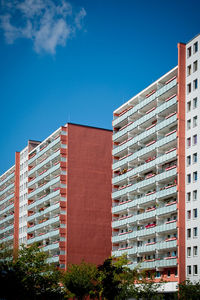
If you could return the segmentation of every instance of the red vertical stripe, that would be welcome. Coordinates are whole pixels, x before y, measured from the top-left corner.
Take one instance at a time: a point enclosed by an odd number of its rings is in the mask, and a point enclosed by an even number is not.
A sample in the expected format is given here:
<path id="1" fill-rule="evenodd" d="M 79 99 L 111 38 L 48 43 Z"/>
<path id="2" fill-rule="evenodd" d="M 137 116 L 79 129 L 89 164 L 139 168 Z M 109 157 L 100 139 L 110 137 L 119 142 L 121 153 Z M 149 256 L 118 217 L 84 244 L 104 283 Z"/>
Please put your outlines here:
<path id="1" fill-rule="evenodd" d="M 15 155 L 15 191 L 14 208 L 14 248 L 15 252 L 18 248 L 19 246 L 19 196 L 20 178 L 20 152 L 16 152 Z"/>
<path id="2" fill-rule="evenodd" d="M 178 273 L 179 283 L 186 279 L 185 260 L 185 94 L 186 58 L 186 48 L 185 44 L 179 43 L 178 46 Z"/>

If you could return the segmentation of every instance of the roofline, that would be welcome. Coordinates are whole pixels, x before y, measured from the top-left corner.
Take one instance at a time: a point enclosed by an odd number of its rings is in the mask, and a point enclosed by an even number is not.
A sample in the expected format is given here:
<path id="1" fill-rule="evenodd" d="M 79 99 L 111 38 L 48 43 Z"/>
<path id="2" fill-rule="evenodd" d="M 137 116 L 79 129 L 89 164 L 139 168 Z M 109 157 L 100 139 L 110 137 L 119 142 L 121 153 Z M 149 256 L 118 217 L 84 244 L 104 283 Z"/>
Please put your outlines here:
<path id="1" fill-rule="evenodd" d="M 160 77 L 155 81 L 153 82 L 145 88 L 135 95 L 128 100 L 119 107 L 113 111 L 115 112 L 113 113 L 117 113 L 118 110 L 123 108 L 126 105 L 133 99 L 139 96 L 154 85 L 165 77 L 169 74 L 177 69 L 178 69 L 178 66 L 175 66 L 175 67 L 171 69 L 166 73 Z"/>
<path id="2" fill-rule="evenodd" d="M 103 128 L 99 127 L 86 125 L 74 123 L 68 122 L 68 124 L 67 122 L 65 126 L 67 126 L 69 123 L 71 125 L 83 127 L 96 129 L 101 130 L 109 131 L 112 132 L 112 130 L 110 129 Z"/>
<path id="3" fill-rule="evenodd" d="M 200 33 L 197 34 L 191 39 L 185 44 L 188 44 L 189 43 L 199 36 L 200 36 Z"/>

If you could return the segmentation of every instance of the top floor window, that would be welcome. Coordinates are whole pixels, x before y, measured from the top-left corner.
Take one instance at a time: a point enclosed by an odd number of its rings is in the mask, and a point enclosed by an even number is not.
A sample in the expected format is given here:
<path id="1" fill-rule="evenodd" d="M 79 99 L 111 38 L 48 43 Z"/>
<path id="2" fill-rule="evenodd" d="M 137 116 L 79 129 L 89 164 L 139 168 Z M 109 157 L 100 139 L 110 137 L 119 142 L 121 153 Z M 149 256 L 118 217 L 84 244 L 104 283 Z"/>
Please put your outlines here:
<path id="1" fill-rule="evenodd" d="M 187 57 L 190 57 L 192 53 L 191 48 L 190 46 L 187 50 Z"/>
<path id="2" fill-rule="evenodd" d="M 198 50 L 198 42 L 195 42 L 193 46 L 193 53 L 196 53 Z"/>

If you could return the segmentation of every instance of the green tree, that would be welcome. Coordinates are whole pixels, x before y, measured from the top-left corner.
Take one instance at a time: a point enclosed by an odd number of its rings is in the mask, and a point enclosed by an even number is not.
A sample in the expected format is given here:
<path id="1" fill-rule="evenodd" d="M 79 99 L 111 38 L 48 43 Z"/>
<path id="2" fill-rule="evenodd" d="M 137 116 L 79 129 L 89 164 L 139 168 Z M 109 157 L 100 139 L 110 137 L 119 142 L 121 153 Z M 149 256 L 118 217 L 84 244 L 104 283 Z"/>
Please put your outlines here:
<path id="1" fill-rule="evenodd" d="M 200 281 L 192 283 L 190 280 L 186 280 L 178 285 L 178 287 L 177 298 L 181 300 L 195 300 L 200 299 Z"/>
<path id="2" fill-rule="evenodd" d="M 131 270 L 126 266 L 127 262 L 126 256 L 121 256 L 123 257 L 117 258 L 111 257 L 105 260 L 103 264 L 98 267 L 98 271 L 97 282 L 98 280 L 97 288 L 98 296 L 109 300 L 120 299 L 126 299 L 132 296 L 132 288 L 137 272 L 136 270 Z"/>
<path id="3" fill-rule="evenodd" d="M 63 277 L 63 283 L 66 289 L 69 293 L 69 296 L 73 297 L 74 296 L 78 298 L 79 299 L 83 299 L 87 297 L 88 296 L 92 297 L 95 295 L 96 285 L 97 267 L 94 265 L 83 261 L 79 264 L 73 264 L 69 265 Z"/>
<path id="4" fill-rule="evenodd" d="M 62 299 L 63 292 L 59 284 L 61 276 L 60 272 L 46 262 L 47 255 L 39 249 L 36 244 L 29 247 L 22 246 L 18 253 L 18 257 L 14 260 L 1 260 L 0 267 L 0 279 L 2 286 L 0 290 L 0 295 L 6 299 L 13 299 L 13 294 L 15 298 L 17 300 L 29 299 L 31 300 L 48 299 Z"/>
<path id="5" fill-rule="evenodd" d="M 136 280 L 134 285 L 132 285 L 131 290 L 132 297 L 139 300 L 159 300 L 163 299 L 163 295 L 158 293 L 158 290 L 164 282 L 161 278 L 161 280 L 159 283 L 155 283 L 155 277 L 153 273 L 147 275 L 147 273 L 145 270 L 139 272 Z"/>

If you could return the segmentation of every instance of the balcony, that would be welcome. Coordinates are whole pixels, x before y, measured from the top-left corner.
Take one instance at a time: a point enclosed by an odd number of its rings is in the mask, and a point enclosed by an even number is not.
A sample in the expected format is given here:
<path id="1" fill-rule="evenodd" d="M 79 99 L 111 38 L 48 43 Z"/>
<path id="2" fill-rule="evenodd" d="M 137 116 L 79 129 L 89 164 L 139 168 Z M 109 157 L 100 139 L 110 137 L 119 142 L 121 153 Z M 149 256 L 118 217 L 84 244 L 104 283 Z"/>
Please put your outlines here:
<path id="1" fill-rule="evenodd" d="M 31 210 L 36 208 L 42 204 L 48 201 L 50 201 L 55 198 L 60 196 L 60 190 L 58 189 L 55 191 L 54 191 L 47 195 L 43 198 L 42 199 L 38 199 L 30 204 L 28 206 L 28 210 Z"/>
<path id="2" fill-rule="evenodd" d="M 51 227 L 50 225 L 56 225 L 54 224 L 59 223 L 59 216 L 54 216 L 56 217 L 53 217 L 48 220 L 34 226 L 30 227 L 27 229 L 27 233 L 29 233 L 34 232 L 40 229 L 44 229 L 44 228 L 49 226 L 49 230 Z"/>
<path id="3" fill-rule="evenodd" d="M 152 151 L 157 149 L 158 148 L 162 149 L 161 148 L 161 147 L 170 143 L 171 142 L 176 140 L 177 139 L 177 135 L 178 134 L 174 133 L 161 139 L 156 142 L 150 146 L 148 147 L 146 147 L 140 150 L 135 153 L 131 154 L 124 158 L 113 164 L 113 170 L 118 169 L 118 168 L 123 166 L 137 158 L 141 158 L 145 155 Z"/>
<path id="4" fill-rule="evenodd" d="M 58 164 L 56 165 L 55 165 L 49 169 L 44 172 L 42 172 L 42 174 L 37 176 L 37 177 L 31 180 L 28 184 L 28 188 L 30 188 L 35 184 L 41 180 L 51 175 L 54 175 L 51 173 L 53 173 L 60 169 L 60 165 Z"/>
<path id="5" fill-rule="evenodd" d="M 14 180 L 15 174 L 15 172 L 12 173 L 4 179 L 5 180 L 0 181 L 0 187 L 5 184 L 8 185 L 10 185 L 10 182 L 13 178 Z"/>
<path id="6" fill-rule="evenodd" d="M 13 224 L 9 226 L 8 226 L 5 228 L 1 230 L 0 229 L 0 234 L 2 234 L 10 231 L 14 229 L 14 225 Z"/>
<path id="7" fill-rule="evenodd" d="M 121 175 L 117 176 L 112 179 L 112 183 L 115 184 L 119 183 L 119 182 L 124 180 L 128 178 L 129 177 L 134 176 L 134 175 L 146 172 L 159 164 L 165 163 L 164 162 L 177 157 L 177 152 L 175 148 L 174 150 L 169 153 L 162 155 L 156 158 L 155 159 L 145 163 L 140 166 L 134 168 Z"/>
<path id="8" fill-rule="evenodd" d="M 3 224 L 5 224 L 10 221 L 13 223 L 15 221 L 11 220 L 14 219 L 14 214 L 10 215 L 6 216 L 8 217 L 3 217 L 0 221 L 0 225 Z"/>
<path id="9" fill-rule="evenodd" d="M 30 165 L 36 160 L 41 157 L 48 152 L 56 145 L 60 142 L 60 136 L 58 137 L 53 141 L 47 145 L 42 147 L 40 150 L 38 147 L 37 152 L 33 157 L 29 159 L 29 165 Z M 48 155 L 46 156 L 49 156 L 49 152 Z"/>
<path id="10" fill-rule="evenodd" d="M 135 106 L 128 111 L 123 114 L 123 115 L 118 117 L 114 120 L 113 121 L 113 126 L 119 125 L 122 121 L 132 115 L 140 109 L 144 107 L 148 104 L 155 100 L 158 97 L 162 95 L 177 85 L 177 80 L 175 79 L 169 83 L 157 90 L 154 94 L 147 98 L 146 98 L 139 103 L 135 105 Z"/>
<path id="11" fill-rule="evenodd" d="M 0 196 L 12 189 L 14 189 L 14 183 L 11 183 L 11 184 L 7 186 L 7 187 L 0 191 Z"/>
<path id="12" fill-rule="evenodd" d="M 157 199 L 163 199 L 170 196 L 175 195 L 176 195 L 177 191 L 177 186 L 173 186 L 166 189 L 160 190 L 162 191 L 157 191 L 156 193 L 152 193 L 143 197 L 137 199 L 129 200 L 128 201 L 119 203 L 119 205 L 112 207 L 112 213 L 115 214 L 125 210 L 130 209 L 138 205 L 145 204 L 147 204 L 156 200 Z"/>
<path id="13" fill-rule="evenodd" d="M 7 218 L 8 213 L 9 214 L 15 213 L 14 212 L 14 204 L 12 204 L 8 206 L 4 209 L 0 211 L 0 216 L 5 214 Z"/>
<path id="14" fill-rule="evenodd" d="M 51 212 L 51 216 L 55 215 L 59 213 L 60 205 L 59 201 L 58 203 L 52 204 L 51 205 L 51 206 L 46 208 L 42 211 L 40 211 L 36 213 L 34 213 L 29 216 L 28 215 L 27 221 L 29 222 L 34 220 L 38 218 L 41 218 L 45 216 L 45 217 L 50 215 Z"/>
<path id="15" fill-rule="evenodd" d="M 130 140 L 125 143 L 123 143 L 123 145 L 116 147 L 112 152 L 113 155 L 117 155 L 120 152 L 132 146 L 138 142 L 140 142 L 146 139 L 156 133 L 160 133 L 158 132 L 164 129 L 168 129 L 168 127 L 177 121 L 177 117 L 178 116 L 174 115 L 169 118 L 162 121 L 152 128 L 141 133 L 137 135 Z"/>
<path id="16" fill-rule="evenodd" d="M 45 246 L 44 244 L 42 247 L 40 245 L 40 249 L 41 247 L 44 252 L 45 252 L 53 250 L 59 249 L 59 242 L 55 242 L 55 243 Z"/>
<path id="17" fill-rule="evenodd" d="M 45 171 L 45 165 L 57 158 L 58 158 L 59 155 L 60 157 L 60 149 L 57 150 L 57 151 L 48 157 L 47 157 L 42 161 L 39 163 L 34 167 L 30 170 L 29 169 L 28 175 L 29 177 L 34 176 L 34 174 L 35 172 L 40 170 L 42 172 L 44 169 Z"/>
<path id="18" fill-rule="evenodd" d="M 27 244 L 29 245 L 36 242 L 39 242 L 46 239 L 52 238 L 58 236 L 59 236 L 59 229 L 56 229 L 52 231 L 39 236 L 34 237 L 27 240 Z"/>
<path id="19" fill-rule="evenodd" d="M 54 263 L 59 262 L 59 255 L 57 255 L 53 257 L 47 259 L 47 263 Z"/>
<path id="20" fill-rule="evenodd" d="M 28 198 L 29 199 L 33 199 L 33 197 L 44 191 L 44 190 L 53 185 L 55 185 L 55 184 L 60 182 L 60 177 L 56 177 L 40 187 L 39 187 L 35 190 L 29 193 Z M 45 196 L 44 194 L 43 196 Z"/>
<path id="21" fill-rule="evenodd" d="M 177 222 L 172 222 L 174 223 L 163 224 L 155 226 L 156 227 L 142 229 L 140 230 L 135 230 L 129 233 L 128 233 L 121 235 L 117 235 L 112 237 L 112 243 L 118 243 L 122 241 L 126 241 L 127 239 L 132 240 L 130 239 L 134 239 L 137 237 L 143 237 L 153 235 L 156 233 L 160 233 L 164 232 L 168 233 L 173 232 L 177 230 Z"/>
<path id="22" fill-rule="evenodd" d="M 13 240 L 14 238 L 13 232 L 12 234 L 11 234 L 4 238 L 0 239 L 0 243 L 6 243 Z"/>
<path id="23" fill-rule="evenodd" d="M 177 97 L 175 96 L 167 102 L 165 102 L 161 105 L 147 114 L 138 119 L 134 122 L 130 122 L 130 123 L 126 125 L 124 129 L 121 128 L 120 131 L 119 131 L 113 135 L 113 141 L 115 141 L 119 138 L 141 125 L 144 125 L 146 122 L 162 112 L 166 110 L 177 103 Z"/>
<path id="24" fill-rule="evenodd" d="M 145 180 L 139 181 L 141 182 L 134 183 L 120 190 L 116 191 L 112 193 L 112 198 L 115 199 L 125 195 L 139 189 L 146 188 L 149 186 L 154 185 L 155 185 L 156 182 L 162 181 L 170 178 L 171 177 L 176 176 L 177 172 L 177 169 L 175 168 L 169 171 L 166 171 L 155 176 L 151 178 Z"/>
<path id="25" fill-rule="evenodd" d="M 14 198 L 14 193 L 12 193 L 12 194 L 7 196 L 7 197 L 0 201 L 0 205 L 2 205 L 9 201 L 10 200 Z"/>

